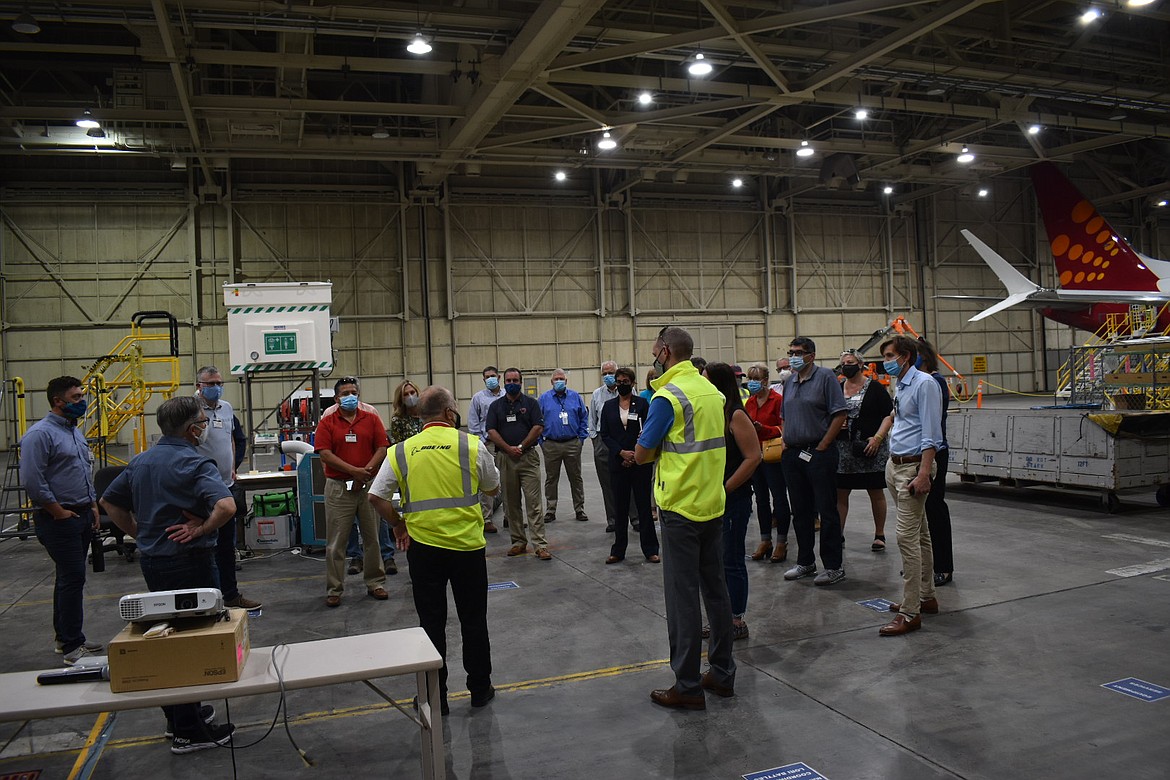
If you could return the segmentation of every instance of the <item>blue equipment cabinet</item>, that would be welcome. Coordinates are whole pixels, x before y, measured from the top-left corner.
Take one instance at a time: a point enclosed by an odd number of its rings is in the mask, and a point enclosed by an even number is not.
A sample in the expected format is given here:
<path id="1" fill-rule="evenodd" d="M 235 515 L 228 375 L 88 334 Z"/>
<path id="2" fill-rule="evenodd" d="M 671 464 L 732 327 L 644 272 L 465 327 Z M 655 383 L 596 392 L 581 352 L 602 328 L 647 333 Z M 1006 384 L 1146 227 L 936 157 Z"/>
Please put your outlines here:
<path id="1" fill-rule="evenodd" d="M 327 547 L 327 536 L 324 497 L 325 479 L 319 455 L 313 453 L 302 456 L 297 471 L 298 504 L 300 517 L 301 544 L 307 553 L 313 547 Z"/>

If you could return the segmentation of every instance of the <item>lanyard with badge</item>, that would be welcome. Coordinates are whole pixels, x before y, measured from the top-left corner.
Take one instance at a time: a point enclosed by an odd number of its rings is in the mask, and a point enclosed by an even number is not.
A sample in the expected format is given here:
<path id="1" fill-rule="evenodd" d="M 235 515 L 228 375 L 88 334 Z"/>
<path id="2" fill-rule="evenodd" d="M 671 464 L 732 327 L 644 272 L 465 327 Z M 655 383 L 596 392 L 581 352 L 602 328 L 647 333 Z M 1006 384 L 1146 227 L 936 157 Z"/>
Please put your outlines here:
<path id="1" fill-rule="evenodd" d="M 565 408 L 564 399 L 562 396 L 554 396 L 561 407 L 561 411 L 559 414 L 560 423 L 565 426 L 568 426 L 569 422 L 569 413 Z"/>

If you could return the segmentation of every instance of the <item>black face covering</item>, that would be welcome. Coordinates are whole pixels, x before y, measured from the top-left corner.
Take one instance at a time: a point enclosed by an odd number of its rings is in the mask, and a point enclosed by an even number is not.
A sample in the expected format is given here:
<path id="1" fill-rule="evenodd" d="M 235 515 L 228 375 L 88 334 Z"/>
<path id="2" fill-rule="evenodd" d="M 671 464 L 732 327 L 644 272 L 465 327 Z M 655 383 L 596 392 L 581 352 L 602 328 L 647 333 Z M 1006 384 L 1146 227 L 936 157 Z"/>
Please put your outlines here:
<path id="1" fill-rule="evenodd" d="M 630 395 L 632 391 L 632 385 L 626 384 L 618 384 L 616 387 L 618 394 L 624 397 Z"/>
<path id="2" fill-rule="evenodd" d="M 460 429 L 462 424 L 461 415 L 456 411 L 454 426 L 455 429 Z"/>
<path id="3" fill-rule="evenodd" d="M 841 368 L 841 373 L 848 378 L 852 378 L 858 374 L 861 369 L 861 365 L 843 365 Z"/>

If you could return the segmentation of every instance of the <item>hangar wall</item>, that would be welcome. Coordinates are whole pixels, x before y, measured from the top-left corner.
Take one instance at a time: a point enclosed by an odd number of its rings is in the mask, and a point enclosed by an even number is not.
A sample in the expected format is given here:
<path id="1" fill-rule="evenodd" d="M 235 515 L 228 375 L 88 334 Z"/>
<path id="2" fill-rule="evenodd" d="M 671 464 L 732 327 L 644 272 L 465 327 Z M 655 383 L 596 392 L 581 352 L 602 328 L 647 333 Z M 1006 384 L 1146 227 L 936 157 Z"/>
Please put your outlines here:
<path id="1" fill-rule="evenodd" d="M 568 368 L 572 387 L 588 391 L 598 383 L 597 366 L 605 357 L 636 367 L 640 381 L 649 365 L 652 338 L 666 322 L 692 328 L 701 353 L 710 358 L 773 362 L 796 333 L 816 338 L 821 358 L 832 365 L 841 349 L 858 345 L 898 314 L 935 342 L 958 370 L 969 373 L 972 355 L 988 355 L 989 380 L 1010 389 L 1043 389 L 1044 328 L 1037 315 L 1017 310 L 976 325 L 965 320 L 983 306 L 933 297 L 952 294 L 1001 295 L 999 284 L 957 234 L 970 225 L 1021 265 L 1039 281 L 1049 270 L 1035 265 L 1036 221 L 1025 182 L 998 181 L 994 199 L 977 203 L 960 193 L 944 192 L 892 209 L 811 201 L 766 205 L 757 197 L 693 197 L 628 191 L 623 199 L 603 202 L 588 192 L 452 192 L 442 202 L 406 203 L 387 191 L 335 189 L 319 194 L 241 188 L 220 205 L 191 202 L 178 190 L 32 196 L 8 192 L 0 199 L 4 376 L 25 378 L 34 420 L 46 411 L 41 390 L 52 376 L 83 371 L 124 336 L 134 311 L 164 309 L 180 319 L 184 393 L 200 364 L 228 365 L 222 283 L 331 280 L 341 329 L 334 339 L 336 373 L 362 376 L 365 399 L 386 409 L 394 387 L 403 376 L 451 385 L 464 406 L 481 384 L 479 373 L 485 364 L 521 366 L 543 391 L 552 367 Z M 268 382 L 256 387 L 257 407 L 276 404 L 291 384 Z"/>

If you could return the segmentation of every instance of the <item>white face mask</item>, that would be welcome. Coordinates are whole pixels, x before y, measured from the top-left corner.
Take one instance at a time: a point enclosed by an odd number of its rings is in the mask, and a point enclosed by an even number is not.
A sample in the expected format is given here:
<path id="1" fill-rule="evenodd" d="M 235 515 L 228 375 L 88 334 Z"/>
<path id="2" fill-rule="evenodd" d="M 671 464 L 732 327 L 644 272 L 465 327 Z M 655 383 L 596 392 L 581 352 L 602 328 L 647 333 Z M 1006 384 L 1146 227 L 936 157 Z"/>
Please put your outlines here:
<path id="1" fill-rule="evenodd" d="M 778 378 L 780 383 L 785 382 L 792 375 L 792 371 L 789 369 L 783 369 L 778 372 Z"/>
<path id="2" fill-rule="evenodd" d="M 198 446 L 203 446 L 206 442 L 208 438 L 210 429 L 210 423 L 201 429 L 197 435 L 197 442 Z"/>

